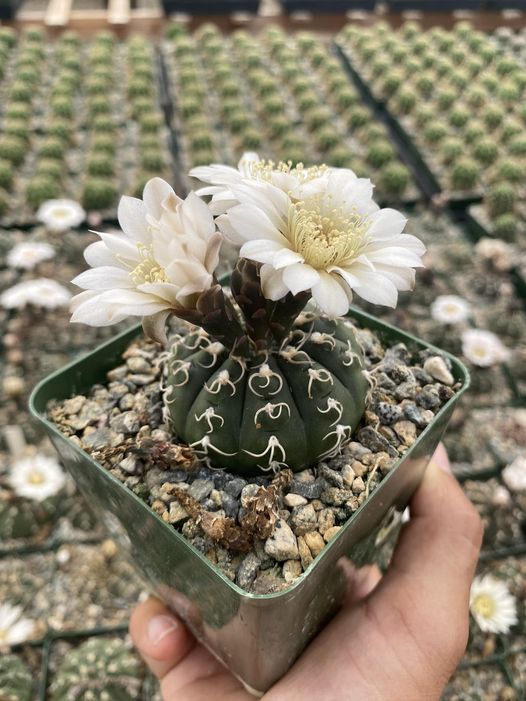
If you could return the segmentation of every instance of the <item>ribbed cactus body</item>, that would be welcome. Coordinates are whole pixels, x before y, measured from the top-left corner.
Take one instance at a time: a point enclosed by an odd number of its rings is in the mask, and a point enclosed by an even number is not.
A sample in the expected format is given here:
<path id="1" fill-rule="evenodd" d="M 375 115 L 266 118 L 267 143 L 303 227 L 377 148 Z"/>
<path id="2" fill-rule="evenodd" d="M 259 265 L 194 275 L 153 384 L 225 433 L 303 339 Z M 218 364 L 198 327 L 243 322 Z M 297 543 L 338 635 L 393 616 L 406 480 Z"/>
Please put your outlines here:
<path id="1" fill-rule="evenodd" d="M 137 657 L 124 641 L 105 638 L 92 638 L 67 654 L 59 668 L 51 686 L 50 701 L 132 701 L 139 698 L 143 669 Z"/>
<path id="2" fill-rule="evenodd" d="M 286 466 L 296 471 L 312 465 L 321 459 L 337 454 L 357 426 L 364 411 L 367 379 L 363 371 L 363 357 L 350 323 L 345 320 L 333 321 L 304 311 L 297 318 L 290 332 L 279 346 L 248 356 L 236 356 L 235 348 L 230 354 L 223 345 L 214 341 L 202 330 L 177 338 L 173 344 L 167 366 L 165 401 L 176 435 L 193 447 L 197 454 L 213 467 L 224 468 L 236 473 L 250 475 Z"/>
<path id="3" fill-rule="evenodd" d="M 56 512 L 57 504 L 56 499 L 48 499 L 40 503 L 15 496 L 9 499 L 2 500 L 2 495 L 0 495 L 0 539 L 8 539 L 27 538 L 36 535 L 47 524 L 51 522 Z"/>
<path id="4" fill-rule="evenodd" d="M 15 655 L 4 655 L 0 657 L 0 698 L 3 701 L 30 701 L 33 696 L 33 683 L 31 671 L 21 659 Z"/>

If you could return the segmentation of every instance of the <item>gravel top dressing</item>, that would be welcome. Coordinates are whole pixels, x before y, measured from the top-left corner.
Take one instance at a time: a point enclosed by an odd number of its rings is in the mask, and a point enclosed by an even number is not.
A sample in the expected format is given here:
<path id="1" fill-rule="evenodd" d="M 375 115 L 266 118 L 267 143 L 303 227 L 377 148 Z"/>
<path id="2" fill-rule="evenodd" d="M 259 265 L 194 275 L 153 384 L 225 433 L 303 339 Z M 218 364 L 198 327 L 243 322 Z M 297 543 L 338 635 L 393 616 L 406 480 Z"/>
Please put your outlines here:
<path id="1" fill-rule="evenodd" d="M 356 328 L 355 333 L 363 349 L 367 371 L 373 372 L 374 384 L 368 395 L 366 410 L 359 429 L 339 455 L 297 473 L 285 469 L 277 474 L 246 479 L 199 463 L 190 447 L 177 442 L 164 418 L 161 384 L 163 356 L 159 346 L 144 339 L 133 342 L 123 355 L 123 364 L 108 372 L 106 385 L 94 385 L 88 394 L 49 404 L 49 418 L 67 435 L 134 492 L 238 585 L 251 593 L 266 594 L 282 590 L 296 580 L 370 494 L 446 402 L 452 397 L 456 389 L 447 358 L 425 351 L 412 352 L 402 343 L 387 348 L 373 331 Z"/>

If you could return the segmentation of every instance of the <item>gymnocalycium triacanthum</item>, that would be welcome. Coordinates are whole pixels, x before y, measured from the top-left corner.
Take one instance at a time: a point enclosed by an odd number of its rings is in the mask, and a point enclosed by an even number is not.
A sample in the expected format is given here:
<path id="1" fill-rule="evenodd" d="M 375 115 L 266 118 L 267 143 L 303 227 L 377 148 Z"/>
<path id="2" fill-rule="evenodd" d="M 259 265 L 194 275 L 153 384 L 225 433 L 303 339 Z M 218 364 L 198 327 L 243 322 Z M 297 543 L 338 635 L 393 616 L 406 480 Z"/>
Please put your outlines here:
<path id="1" fill-rule="evenodd" d="M 195 168 L 190 174 L 207 184 L 181 200 L 165 181 L 155 177 L 146 184 L 142 200 L 123 196 L 118 213 L 123 234 L 99 233 L 100 240 L 86 248 L 85 259 L 92 267 L 73 281 L 85 290 L 72 299 L 73 321 L 96 326 L 113 324 L 130 315 L 142 317 L 145 334 L 166 346 L 164 402 L 176 436 L 188 444 L 209 465 L 248 475 L 286 467 L 298 471 L 338 452 L 349 441 L 364 412 L 369 381 L 351 322 L 344 318 L 354 293 L 372 303 L 396 307 L 398 291 L 411 289 L 425 248 L 418 238 L 402 233 L 407 220 L 395 209 L 380 209 L 372 199 L 373 185 L 350 170 L 267 162 L 248 152 L 236 168 L 219 165 Z M 239 256 L 228 288 L 222 286 L 215 275 L 223 239 L 239 246 Z M 190 323 L 187 331 L 167 340 L 166 321 L 172 314 Z"/>

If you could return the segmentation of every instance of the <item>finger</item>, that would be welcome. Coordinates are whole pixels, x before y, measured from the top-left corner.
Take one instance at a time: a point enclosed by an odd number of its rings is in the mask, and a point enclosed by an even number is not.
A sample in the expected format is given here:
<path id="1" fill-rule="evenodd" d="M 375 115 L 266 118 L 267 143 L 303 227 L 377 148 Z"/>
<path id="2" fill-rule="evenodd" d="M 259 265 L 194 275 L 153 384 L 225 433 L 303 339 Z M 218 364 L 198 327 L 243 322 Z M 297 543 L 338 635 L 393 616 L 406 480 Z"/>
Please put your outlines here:
<path id="1" fill-rule="evenodd" d="M 164 604 L 155 598 L 151 598 L 136 607 L 132 613 L 129 628 L 132 639 L 139 652 L 154 675 L 161 679 L 175 666 L 180 663 L 195 645 L 195 640 L 178 618 L 168 610 Z"/>
<path id="2" fill-rule="evenodd" d="M 432 458 L 421 485 L 410 503 L 411 520 L 403 530 L 388 571 L 374 594 L 376 604 L 384 603 L 392 608 L 407 607 L 408 591 L 412 600 L 408 621 L 419 625 L 418 618 L 432 607 L 435 612 L 436 625 L 435 636 L 451 634 L 451 621 L 455 622 L 456 629 L 462 631 L 457 645 L 461 647 L 461 638 L 467 636 L 467 622 L 470 588 L 477 562 L 482 539 L 482 523 L 474 507 L 464 494 L 459 484 L 448 470 L 449 462 L 442 446 Z"/>
<path id="3" fill-rule="evenodd" d="M 346 605 L 355 605 L 367 597 L 376 587 L 382 577 L 382 573 L 377 565 L 367 565 L 357 569 L 351 561 L 347 557 L 342 557 L 338 563 L 344 571 L 347 578 L 347 584 Z"/>

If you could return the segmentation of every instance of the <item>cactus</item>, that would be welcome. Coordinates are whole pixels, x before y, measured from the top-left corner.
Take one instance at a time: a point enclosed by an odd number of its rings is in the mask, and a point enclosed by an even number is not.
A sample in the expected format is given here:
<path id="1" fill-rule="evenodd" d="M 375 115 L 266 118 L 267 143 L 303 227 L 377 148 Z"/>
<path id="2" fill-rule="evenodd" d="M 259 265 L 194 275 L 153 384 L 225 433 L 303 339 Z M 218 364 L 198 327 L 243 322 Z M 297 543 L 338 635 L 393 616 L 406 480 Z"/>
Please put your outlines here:
<path id="1" fill-rule="evenodd" d="M 193 448 L 208 464 L 242 474 L 255 474 L 277 468 L 285 464 L 293 470 L 301 470 L 332 454 L 336 454 L 357 426 L 364 411 L 368 380 L 363 370 L 362 352 L 355 338 L 352 325 L 348 320 L 331 321 L 310 311 L 300 312 L 306 301 L 306 295 L 288 296 L 283 302 L 269 303 L 262 296 L 259 286 L 259 266 L 241 258 L 232 275 L 231 286 L 233 299 L 224 296 L 219 285 L 203 293 L 190 320 L 202 328 L 174 339 L 166 364 L 166 388 L 164 399 L 175 433 Z"/>
<path id="2" fill-rule="evenodd" d="M 109 156 L 105 154 L 89 154 L 87 161 L 87 171 L 89 175 L 96 176 L 111 177 L 114 173 L 114 166 L 113 159 Z"/>
<path id="3" fill-rule="evenodd" d="M 519 222 L 518 218 L 512 212 L 499 215 L 493 222 L 493 235 L 498 238 L 506 241 L 513 242 L 518 228 Z"/>
<path id="4" fill-rule="evenodd" d="M 507 181 L 516 184 L 522 182 L 525 176 L 525 167 L 518 161 L 507 159 L 503 159 L 496 163 L 495 169 L 497 177 L 500 181 Z"/>
<path id="5" fill-rule="evenodd" d="M 12 83 L 9 93 L 9 98 L 17 102 L 30 103 L 32 100 L 34 92 L 31 86 L 24 83 L 20 81 L 16 81 Z"/>
<path id="6" fill-rule="evenodd" d="M 116 129 L 116 125 L 113 119 L 108 115 L 100 115 L 95 118 L 92 123 L 91 127 L 94 132 L 101 133 L 113 133 Z"/>
<path id="7" fill-rule="evenodd" d="M 61 160 L 64 158 L 67 147 L 60 138 L 53 137 L 47 137 L 41 145 L 38 152 L 40 157 Z"/>
<path id="8" fill-rule="evenodd" d="M 474 86 L 466 94 L 466 101 L 469 106 L 474 108 L 478 108 L 483 106 L 488 99 L 488 95 L 484 89 L 478 86 Z"/>
<path id="9" fill-rule="evenodd" d="M 69 141 L 71 137 L 72 127 L 70 123 L 66 121 L 62 120 L 52 119 L 48 126 L 47 124 L 46 131 L 48 136 L 60 139 L 65 142 Z"/>
<path id="10" fill-rule="evenodd" d="M 338 133 L 333 127 L 329 126 L 324 126 L 316 135 L 316 140 L 318 145 L 321 150 L 325 151 L 330 149 L 336 146 L 339 142 L 341 137 Z"/>
<path id="11" fill-rule="evenodd" d="M 471 115 L 469 110 L 461 105 L 459 105 L 449 112 L 449 121 L 451 125 L 457 128 L 461 128 L 465 126 L 468 122 Z"/>
<path id="12" fill-rule="evenodd" d="M 385 194 L 394 197 L 399 197 L 405 192 L 410 180 L 410 175 L 408 169 L 401 163 L 393 162 L 386 165 L 382 170 L 380 174 L 379 186 Z"/>
<path id="13" fill-rule="evenodd" d="M 407 114 L 411 112 L 414 108 L 417 102 L 416 96 L 411 88 L 407 87 L 404 87 L 398 91 L 394 99 L 397 111 L 403 114 Z"/>
<path id="14" fill-rule="evenodd" d="M 473 149 L 473 155 L 475 159 L 485 166 L 491 165 L 496 159 L 498 155 L 498 148 L 494 141 L 488 138 L 486 138 L 478 142 Z"/>
<path id="15" fill-rule="evenodd" d="M 143 668 L 138 658 L 124 641 L 103 637 L 97 637 L 89 640 L 66 654 L 58 669 L 50 688 L 50 701 L 89 701 L 93 699 L 100 701 L 133 701 L 139 697 L 143 673 Z"/>
<path id="16" fill-rule="evenodd" d="M 438 90 L 436 94 L 436 101 L 438 105 L 441 110 L 447 110 L 456 102 L 457 96 L 455 92 L 449 88 L 443 88 Z"/>
<path id="17" fill-rule="evenodd" d="M 6 106 L 4 114 L 5 118 L 10 119 L 16 119 L 29 120 L 31 112 L 30 107 L 26 103 L 22 102 L 12 102 Z"/>
<path id="18" fill-rule="evenodd" d="M 508 151 L 510 155 L 524 157 L 526 154 L 526 138 L 522 135 L 518 135 L 513 137 L 510 141 L 508 145 Z"/>
<path id="19" fill-rule="evenodd" d="M 501 107 L 493 106 L 488 106 L 484 113 L 482 117 L 487 128 L 491 130 L 496 129 L 502 122 L 504 118 L 504 112 Z"/>
<path id="20" fill-rule="evenodd" d="M 440 148 L 440 152 L 443 162 L 448 165 L 454 163 L 457 159 L 461 157 L 464 152 L 465 148 L 464 144 L 462 140 L 451 136 L 443 141 Z"/>
<path id="21" fill-rule="evenodd" d="M 103 114 L 107 114 L 111 112 L 111 104 L 108 99 L 102 96 L 96 96 L 91 97 L 88 102 L 88 106 L 89 112 L 92 117 L 96 115 Z"/>
<path id="22" fill-rule="evenodd" d="M 29 128 L 26 122 L 19 119 L 9 119 L 4 121 L 3 132 L 10 136 L 15 136 L 20 139 L 27 142 L 29 138 Z"/>
<path id="23" fill-rule="evenodd" d="M 353 154 L 349 147 L 344 144 L 339 144 L 331 149 L 327 156 L 327 160 L 328 164 L 334 167 L 347 168 L 354 169 L 353 165 Z"/>
<path id="24" fill-rule="evenodd" d="M 41 174 L 33 177 L 29 182 L 26 189 L 26 199 L 27 201 L 33 209 L 37 209 L 41 204 L 47 200 L 57 198 L 60 194 L 60 188 L 57 180 L 47 175 Z"/>
<path id="25" fill-rule="evenodd" d="M 386 138 L 381 140 L 378 140 L 369 147 L 366 154 L 366 161 L 374 168 L 380 168 L 390 162 L 395 158 L 395 152 L 392 146 Z"/>
<path id="26" fill-rule="evenodd" d="M 142 150 L 140 156 L 141 167 L 150 172 L 150 173 L 163 170 L 165 163 L 164 158 L 158 146 L 156 149 L 149 148 Z"/>
<path id="27" fill-rule="evenodd" d="M 486 201 L 489 213 L 492 218 L 496 218 L 500 215 L 508 213 L 513 211 L 517 198 L 517 193 L 515 188 L 509 183 L 505 182 L 503 183 L 498 183 L 491 187 L 486 197 Z"/>
<path id="28" fill-rule="evenodd" d="M 457 161 L 451 171 L 450 175 L 452 188 L 459 190 L 469 190 L 474 188 L 477 184 L 480 178 L 481 170 L 477 163 L 472 159 L 465 157 Z"/>
<path id="29" fill-rule="evenodd" d="M 33 501 L 4 493 L 0 495 L 0 538 L 3 540 L 29 538 L 38 534 L 44 526 L 51 523 L 56 515 L 58 504 L 58 499 L 49 498 L 42 502 Z"/>
<path id="30" fill-rule="evenodd" d="M 63 173 L 63 168 L 60 162 L 54 159 L 42 159 L 37 162 L 35 168 L 35 175 L 42 176 L 47 179 L 50 178 L 59 182 L 62 177 Z"/>
<path id="31" fill-rule="evenodd" d="M 467 124 L 463 132 L 463 136 L 465 141 L 469 144 L 475 143 L 482 139 L 486 138 L 486 129 L 483 123 L 474 119 L 473 121 Z"/>
<path id="32" fill-rule="evenodd" d="M 9 161 L 5 160 L 0 160 L 0 188 L 4 189 L 6 190 L 10 188 L 14 177 L 14 171 L 13 167 Z"/>
<path id="33" fill-rule="evenodd" d="M 4 701 L 31 701 L 34 693 L 32 672 L 18 655 L 11 655 L 5 654 L 0 657 L 0 698 Z"/>
<path id="34" fill-rule="evenodd" d="M 438 144 L 446 137 L 448 133 L 448 129 L 440 121 L 436 120 L 435 122 L 428 124 L 424 130 L 424 138 L 428 143 L 433 145 Z"/>
<path id="35" fill-rule="evenodd" d="M 3 216 L 7 211 L 9 207 L 9 198 L 7 192 L 5 192 L 5 190 L 0 187 L 0 216 Z"/>
<path id="36" fill-rule="evenodd" d="M 360 106 L 356 106 L 349 111 L 347 118 L 348 123 L 349 127 L 353 130 L 357 129 L 367 124 L 371 120 L 371 116 L 368 110 L 364 107 Z"/>
<path id="37" fill-rule="evenodd" d="M 244 130 L 241 137 L 242 144 L 245 149 L 258 149 L 261 145 L 261 137 L 257 129 L 253 128 L 249 128 Z"/>
<path id="38" fill-rule="evenodd" d="M 94 177 L 86 180 L 83 188 L 82 199 L 84 206 L 89 210 L 97 210 L 109 208 L 114 204 L 117 198 L 117 191 L 112 181 L 107 179 Z"/>
<path id="39" fill-rule="evenodd" d="M 95 135 L 92 140 L 90 146 L 92 152 L 95 153 L 96 152 L 105 153 L 109 155 L 114 155 L 116 150 L 116 145 L 114 140 L 111 135 L 101 133 Z"/>
<path id="40" fill-rule="evenodd" d="M 9 161 L 14 166 L 19 166 L 23 162 L 26 152 L 26 146 L 23 140 L 14 136 L 6 136 L 0 136 L 0 158 Z"/>

